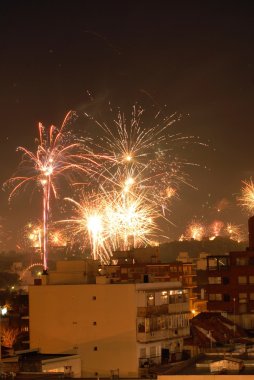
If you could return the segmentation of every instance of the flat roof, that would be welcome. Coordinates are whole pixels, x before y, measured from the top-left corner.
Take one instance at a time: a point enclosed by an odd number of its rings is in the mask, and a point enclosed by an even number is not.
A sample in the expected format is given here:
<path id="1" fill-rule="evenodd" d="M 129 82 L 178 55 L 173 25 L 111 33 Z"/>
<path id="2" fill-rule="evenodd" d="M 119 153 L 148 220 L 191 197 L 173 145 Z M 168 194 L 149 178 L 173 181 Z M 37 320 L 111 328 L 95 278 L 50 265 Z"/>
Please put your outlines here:
<path id="1" fill-rule="evenodd" d="M 219 361 L 230 358 L 228 353 L 225 358 L 220 355 L 208 355 L 200 358 L 195 362 L 184 368 L 180 369 L 173 374 L 172 374 L 170 369 L 168 373 L 170 376 L 179 375 L 204 375 L 215 374 L 210 371 L 210 363 Z M 237 359 L 242 359 L 244 364 L 243 369 L 239 373 L 243 375 L 247 374 L 254 375 L 254 362 L 253 358 L 250 358 L 246 356 L 238 356 Z M 238 371 L 226 371 L 226 374 L 238 374 Z M 167 375 L 167 371 L 160 375 Z M 236 357 L 232 357 L 233 361 Z M 201 366 L 197 366 L 198 363 Z"/>

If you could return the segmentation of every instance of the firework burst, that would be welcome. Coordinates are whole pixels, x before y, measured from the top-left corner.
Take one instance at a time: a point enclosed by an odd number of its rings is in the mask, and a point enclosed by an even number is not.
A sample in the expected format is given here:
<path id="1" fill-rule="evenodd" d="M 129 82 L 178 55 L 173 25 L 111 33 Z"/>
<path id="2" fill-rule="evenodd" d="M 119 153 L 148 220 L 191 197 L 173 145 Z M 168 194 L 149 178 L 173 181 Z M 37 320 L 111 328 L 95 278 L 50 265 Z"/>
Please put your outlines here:
<path id="1" fill-rule="evenodd" d="M 226 232 L 230 239 L 234 240 L 238 242 L 241 242 L 243 239 L 243 234 L 240 225 L 236 225 L 231 223 L 227 223 L 226 228 Z"/>
<path id="2" fill-rule="evenodd" d="M 204 238 L 205 232 L 206 230 L 204 225 L 200 222 L 194 221 L 192 221 L 187 227 L 185 235 L 187 239 L 202 240 L 203 236 Z"/>
<path id="3" fill-rule="evenodd" d="M 238 200 L 239 204 L 251 214 L 253 214 L 254 210 L 254 184 L 251 178 L 249 181 L 244 181 L 242 182 L 243 184 L 241 191 L 241 196 L 238 197 Z"/>
<path id="4" fill-rule="evenodd" d="M 198 139 L 193 136 L 185 136 L 179 133 L 173 133 L 172 129 L 174 124 L 180 118 L 175 115 L 167 116 L 161 111 L 151 115 L 147 113 L 139 106 L 133 106 L 131 113 L 126 116 L 123 112 L 118 111 L 116 117 L 111 118 L 109 122 L 100 122 L 87 115 L 88 119 L 95 123 L 103 134 L 101 138 L 101 145 L 105 152 L 115 158 L 111 166 L 105 169 L 105 178 L 110 178 L 111 182 L 105 181 L 103 184 L 104 188 L 110 187 L 112 183 L 121 187 L 124 182 L 125 188 L 128 192 L 130 186 L 142 192 L 146 191 L 146 196 L 163 211 L 164 216 L 173 197 L 176 197 L 182 184 L 186 184 L 191 186 L 190 179 L 186 169 L 189 165 L 195 166 L 197 165 L 181 157 L 182 154 L 188 144 L 197 144 L 204 145 Z"/>
<path id="5" fill-rule="evenodd" d="M 85 194 L 80 202 L 67 198 L 67 199 L 74 207 L 74 215 L 69 219 L 63 220 L 59 222 L 65 224 L 69 234 L 83 242 L 84 246 L 90 245 L 92 259 L 99 260 L 104 263 L 109 263 L 112 253 L 117 250 L 127 250 L 131 248 L 150 244 L 150 238 L 154 235 L 156 227 L 155 219 L 156 215 L 155 211 L 148 205 L 145 198 L 140 194 L 134 194 L 128 193 L 128 195 L 114 191 L 109 193 L 102 190 L 100 194 Z"/>
<path id="6" fill-rule="evenodd" d="M 71 111 L 66 116 L 62 125 L 58 130 L 54 125 L 47 129 L 40 122 L 39 127 L 39 138 L 35 152 L 29 150 L 23 147 L 17 149 L 23 153 L 22 159 L 18 168 L 17 174 L 7 181 L 7 184 L 12 186 L 12 190 L 10 194 L 10 199 L 22 189 L 25 189 L 32 184 L 41 191 L 42 195 L 43 223 L 43 257 L 44 269 L 47 270 L 48 247 L 48 229 L 50 213 L 50 207 L 52 195 L 56 198 L 58 197 L 58 191 L 57 180 L 62 177 L 69 183 L 74 183 L 77 173 L 81 173 L 88 176 L 94 175 L 100 166 L 98 161 L 102 156 L 93 154 L 85 140 L 81 141 L 76 139 L 74 135 L 67 129 L 67 125 L 74 115 Z"/>

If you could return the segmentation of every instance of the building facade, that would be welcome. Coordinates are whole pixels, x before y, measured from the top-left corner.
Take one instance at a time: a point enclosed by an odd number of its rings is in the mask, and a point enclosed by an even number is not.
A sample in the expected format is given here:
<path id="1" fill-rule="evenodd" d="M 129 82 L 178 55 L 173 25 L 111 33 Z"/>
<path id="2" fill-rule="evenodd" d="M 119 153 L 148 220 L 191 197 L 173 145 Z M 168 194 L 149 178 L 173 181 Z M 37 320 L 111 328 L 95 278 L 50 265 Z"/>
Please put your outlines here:
<path id="1" fill-rule="evenodd" d="M 209 311 L 219 311 L 236 323 L 246 329 L 254 329 L 254 217 L 249 218 L 249 247 L 246 251 L 236 252 L 231 252 L 227 255 L 219 256 L 207 256 L 207 268 L 208 284 L 206 287 L 207 296 L 208 300 L 207 307 Z"/>
<path id="2" fill-rule="evenodd" d="M 189 316 L 188 291 L 182 288 L 181 283 L 177 282 L 149 283 L 110 283 L 110 279 L 104 275 L 96 277 L 96 283 L 85 283 L 83 274 L 83 283 L 77 283 L 78 273 L 77 267 L 81 268 L 80 279 L 82 279 L 82 264 L 74 264 L 76 284 L 70 284 L 72 268 L 71 261 L 68 269 L 65 264 L 65 273 L 62 271 L 62 280 L 59 271 L 58 275 L 47 275 L 41 285 L 29 287 L 30 317 L 30 348 L 40 348 L 40 353 L 72 353 L 81 356 L 82 377 L 107 377 L 111 376 L 130 377 L 146 376 L 152 366 L 164 364 L 181 359 L 183 348 L 183 339 L 189 335 Z"/>

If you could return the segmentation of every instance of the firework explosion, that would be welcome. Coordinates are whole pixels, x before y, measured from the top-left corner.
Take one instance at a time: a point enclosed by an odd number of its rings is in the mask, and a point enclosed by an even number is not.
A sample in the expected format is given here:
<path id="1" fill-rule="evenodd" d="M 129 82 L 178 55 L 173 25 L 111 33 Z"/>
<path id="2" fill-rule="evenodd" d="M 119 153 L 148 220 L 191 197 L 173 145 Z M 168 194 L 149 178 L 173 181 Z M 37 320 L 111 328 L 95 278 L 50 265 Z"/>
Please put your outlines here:
<path id="1" fill-rule="evenodd" d="M 119 110 L 115 119 L 111 117 L 109 122 L 99 122 L 88 115 L 86 115 L 89 120 L 96 124 L 102 133 L 101 142 L 102 149 L 109 155 L 115 157 L 111 166 L 105 169 L 107 180 L 103 183 L 103 187 L 107 189 L 111 187 L 113 182 L 114 187 L 119 187 L 119 191 L 125 190 L 127 193 L 131 187 L 133 193 L 136 191 L 141 192 L 145 192 L 149 201 L 154 203 L 153 207 L 160 208 L 163 212 L 164 216 L 173 197 L 176 197 L 182 184 L 186 184 L 190 186 L 190 179 L 185 169 L 190 165 L 195 166 L 197 164 L 192 163 L 181 157 L 183 151 L 189 143 L 193 144 L 206 145 L 201 143 L 193 136 L 184 136 L 179 133 L 173 133 L 171 130 L 178 119 L 175 115 L 165 116 L 162 111 L 152 115 L 147 111 L 147 115 L 140 106 L 133 106 L 131 114 L 127 116 Z"/>
<path id="2" fill-rule="evenodd" d="M 190 222 L 186 229 L 186 231 L 179 239 L 180 241 L 194 239 L 199 241 L 206 237 L 210 240 L 214 240 L 217 236 L 223 236 L 228 237 L 233 240 L 239 242 L 243 241 L 244 237 L 242 230 L 240 225 L 236 225 L 231 223 L 224 224 L 221 220 L 214 220 L 211 224 L 207 226 L 200 222 L 194 221 Z"/>
<path id="3" fill-rule="evenodd" d="M 24 154 L 18 169 L 18 175 L 14 175 L 7 183 L 13 187 L 10 196 L 10 200 L 20 189 L 25 189 L 31 184 L 35 185 L 42 193 L 42 198 L 43 210 L 42 214 L 43 223 L 42 234 L 43 258 L 44 270 L 47 270 L 48 246 L 48 229 L 51 200 L 52 194 L 56 199 L 58 195 L 57 179 L 63 178 L 70 184 L 74 182 L 76 173 L 81 173 L 85 175 L 94 175 L 98 169 L 100 165 L 97 160 L 103 157 L 93 154 L 84 141 L 77 140 L 71 132 L 66 130 L 68 122 L 72 119 L 74 113 L 68 113 L 60 129 L 52 126 L 48 129 L 44 127 L 40 122 L 39 127 L 39 139 L 35 153 L 23 147 L 17 149 Z"/>
<path id="4" fill-rule="evenodd" d="M 155 224 L 156 213 L 147 203 L 145 198 L 140 194 L 135 194 L 135 196 L 122 194 L 115 192 L 109 193 L 103 192 L 99 195 L 85 194 L 80 202 L 67 198 L 67 199 L 73 206 L 74 215 L 69 219 L 60 221 L 59 223 L 64 223 L 70 235 L 77 238 L 79 241 L 83 241 L 84 246 L 90 245 L 92 258 L 105 263 L 109 263 L 112 253 L 117 250 L 127 250 L 147 244 L 151 243 L 150 239 L 156 229 Z"/>
<path id="5" fill-rule="evenodd" d="M 210 233 L 210 238 L 208 239 L 212 240 L 219 236 L 220 235 L 222 230 L 224 226 L 224 224 L 223 222 L 219 220 L 215 220 L 209 227 Z"/>
<path id="6" fill-rule="evenodd" d="M 125 116 L 120 110 L 113 121 L 100 123 L 92 117 L 86 114 L 87 122 L 97 126 L 96 144 L 92 139 L 77 140 L 71 132 L 66 130 L 66 126 L 73 114 L 68 114 L 60 129 L 53 126 L 48 129 L 39 124 L 39 139 L 35 153 L 23 147 L 17 148 L 24 154 L 17 172 L 8 182 L 13 188 L 10 194 L 10 199 L 21 190 L 32 184 L 41 191 L 43 204 L 42 227 L 39 234 L 34 233 L 30 236 L 42 247 L 44 268 L 47 269 L 48 248 L 50 243 L 50 233 L 51 199 L 58 197 L 59 188 L 58 179 L 64 178 L 69 184 L 77 183 L 77 173 L 83 176 L 80 184 L 86 183 L 86 189 L 81 188 L 85 197 L 78 196 L 79 201 L 69 198 L 74 210 L 74 215 L 61 221 L 67 230 L 72 231 L 74 238 L 83 234 L 84 246 L 90 245 L 93 258 L 107 263 L 114 250 L 127 250 L 133 247 L 150 244 L 155 232 L 159 230 L 157 221 L 161 218 L 167 220 L 171 201 L 178 196 L 182 183 L 190 186 L 190 180 L 185 168 L 190 165 L 198 166 L 180 157 L 189 143 L 205 145 L 192 136 L 186 136 L 171 132 L 172 125 L 179 119 L 174 115 L 165 117 L 162 111 L 145 117 L 143 108 L 134 106 L 130 115 Z M 59 237 L 55 236 L 54 240 L 57 245 Z"/>
<path id="7" fill-rule="evenodd" d="M 23 229 L 21 238 L 22 242 L 21 245 L 25 246 L 23 247 L 33 248 L 37 251 L 42 254 L 43 252 L 43 223 L 39 221 L 35 222 L 30 222 L 26 224 L 24 229 Z M 62 247 L 67 245 L 67 238 L 65 235 L 64 231 L 57 229 L 54 223 L 48 224 L 48 243 L 49 247 Z"/>
<path id="8" fill-rule="evenodd" d="M 188 226 L 186 230 L 185 237 L 186 235 L 185 239 L 187 239 L 202 240 L 205 235 L 205 231 L 206 231 L 205 227 L 201 222 L 193 221 L 188 225 Z M 183 237 L 180 239 L 183 240 Z"/>
<path id="9" fill-rule="evenodd" d="M 234 240 L 238 242 L 241 242 L 243 239 L 243 234 L 240 225 L 236 225 L 231 223 L 227 223 L 226 227 L 226 231 L 230 239 Z"/>
<path id="10" fill-rule="evenodd" d="M 241 190 L 241 195 L 238 199 L 239 204 L 251 214 L 253 214 L 254 208 L 254 184 L 251 178 L 249 181 L 243 181 L 243 186 Z"/>
<path id="11" fill-rule="evenodd" d="M 175 115 L 165 117 L 161 111 L 152 116 L 152 125 L 146 121 L 144 110 L 138 106 L 134 106 L 130 115 L 126 116 L 120 110 L 115 119 L 110 118 L 110 122 L 99 122 L 88 114 L 86 119 L 92 122 L 93 128 L 96 124 L 100 138 L 97 147 L 108 155 L 114 158 L 104 169 L 99 177 L 97 195 L 87 195 L 79 202 L 69 199 L 75 206 L 76 217 L 64 221 L 74 232 L 74 236 L 82 234 L 89 243 L 93 257 L 108 262 L 113 250 L 127 250 L 134 247 L 151 244 L 151 238 L 158 229 L 158 219 L 161 217 L 167 220 L 166 213 L 169 209 L 169 205 L 173 198 L 178 196 L 179 189 L 182 184 L 189 184 L 189 179 L 184 167 L 192 164 L 180 158 L 177 151 L 180 147 L 181 153 L 188 143 L 198 143 L 193 136 L 187 137 L 180 134 L 171 134 L 171 127 L 177 119 Z"/>

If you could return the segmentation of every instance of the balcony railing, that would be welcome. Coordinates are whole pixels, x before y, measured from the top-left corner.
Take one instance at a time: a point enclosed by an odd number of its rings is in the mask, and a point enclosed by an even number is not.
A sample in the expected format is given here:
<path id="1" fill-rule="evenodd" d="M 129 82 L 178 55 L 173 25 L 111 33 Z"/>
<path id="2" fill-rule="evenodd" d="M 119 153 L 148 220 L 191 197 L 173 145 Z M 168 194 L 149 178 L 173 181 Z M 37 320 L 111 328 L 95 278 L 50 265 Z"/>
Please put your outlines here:
<path id="1" fill-rule="evenodd" d="M 139 368 L 149 368 L 154 366 L 162 364 L 161 363 L 161 356 L 152 356 L 154 357 L 149 357 L 139 358 Z"/>
<path id="2" fill-rule="evenodd" d="M 187 337 L 190 335 L 190 331 L 189 327 L 177 327 L 179 328 L 166 329 L 162 329 L 157 331 L 145 332 L 137 332 L 137 341 L 141 343 L 145 343 L 155 341 L 167 339 L 175 339 L 180 338 Z"/>

